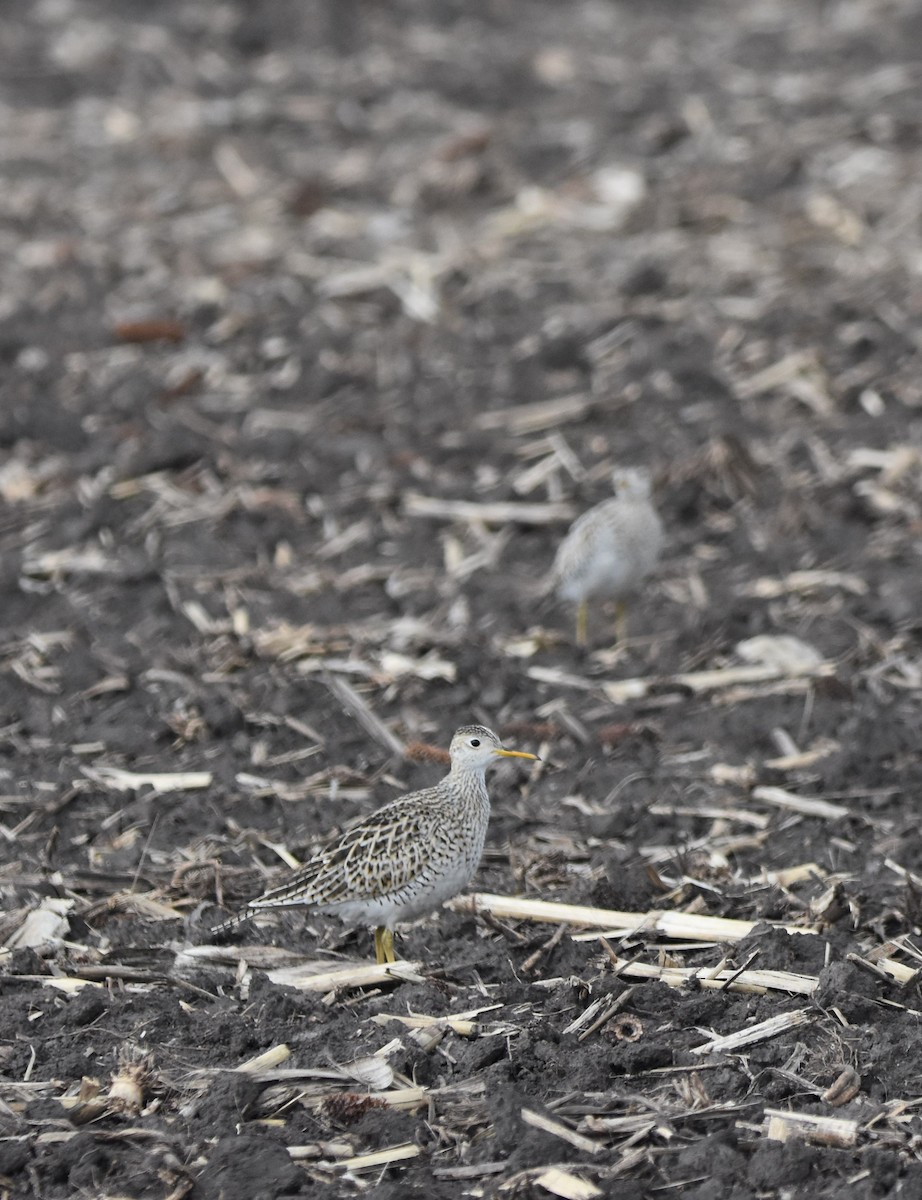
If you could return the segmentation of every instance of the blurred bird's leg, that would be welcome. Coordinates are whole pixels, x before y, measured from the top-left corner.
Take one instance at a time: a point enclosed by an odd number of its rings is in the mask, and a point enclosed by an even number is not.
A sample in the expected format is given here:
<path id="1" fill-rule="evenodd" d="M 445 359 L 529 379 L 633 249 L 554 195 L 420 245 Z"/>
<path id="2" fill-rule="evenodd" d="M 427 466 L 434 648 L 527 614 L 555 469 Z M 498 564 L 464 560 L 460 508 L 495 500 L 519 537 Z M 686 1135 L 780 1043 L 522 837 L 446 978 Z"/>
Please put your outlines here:
<path id="1" fill-rule="evenodd" d="M 616 604 L 615 615 L 615 631 L 616 643 L 622 642 L 627 638 L 628 622 L 628 607 L 627 602 L 623 600 L 619 600 Z"/>
<path id="2" fill-rule="evenodd" d="M 578 603 L 576 618 L 576 644 L 582 647 L 586 646 L 588 638 L 588 602 L 584 599 Z"/>
<path id="3" fill-rule="evenodd" d="M 374 937 L 375 942 L 376 960 L 377 964 L 392 963 L 396 961 L 394 951 L 392 931 L 384 927 L 376 927 Z"/>

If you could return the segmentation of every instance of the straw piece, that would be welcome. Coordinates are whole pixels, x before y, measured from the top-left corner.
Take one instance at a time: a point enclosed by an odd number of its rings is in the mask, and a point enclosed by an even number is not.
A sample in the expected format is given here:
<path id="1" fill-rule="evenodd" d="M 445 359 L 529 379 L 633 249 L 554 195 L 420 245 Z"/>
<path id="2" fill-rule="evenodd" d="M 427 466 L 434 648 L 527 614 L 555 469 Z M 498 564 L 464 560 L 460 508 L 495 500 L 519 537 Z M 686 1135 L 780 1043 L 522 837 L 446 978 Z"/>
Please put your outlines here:
<path id="1" fill-rule="evenodd" d="M 599 688 L 608 700 L 619 705 L 648 696 L 652 692 L 659 694 L 668 691 L 690 691 L 696 694 L 733 688 L 741 684 L 754 684 L 781 681 L 787 686 L 790 682 L 834 674 L 834 664 L 821 661 L 816 663 L 805 662 L 799 666 L 792 665 L 785 669 L 774 663 L 759 663 L 667 676 L 634 677 L 615 681 L 576 676 L 553 668 L 530 667 L 527 672 L 529 678 L 559 686 L 566 686 L 589 690 Z"/>
<path id="2" fill-rule="evenodd" d="M 753 789 L 751 795 L 753 799 L 772 804 L 803 815 L 819 817 L 827 819 L 841 819 L 851 815 L 850 810 L 843 806 L 830 803 L 821 799 L 801 796 L 779 787 L 767 786 L 760 786 Z"/>
<path id="3" fill-rule="evenodd" d="M 768 827 L 770 819 L 763 814 L 755 813 L 733 808 L 722 808 L 716 805 L 696 807 L 676 805 L 654 804 L 649 807 L 650 812 L 657 815 L 677 816 L 689 816 L 705 819 L 728 821 L 732 820 L 762 830 Z"/>
<path id="4" fill-rule="evenodd" d="M 354 1107 L 360 1112 L 372 1108 L 390 1108 L 411 1112 L 429 1103 L 430 1091 L 420 1087 L 412 1087 L 381 1091 L 330 1090 L 329 1083 L 308 1083 L 298 1087 L 290 1085 L 284 1088 L 277 1103 L 272 1098 L 272 1088 L 262 1093 L 262 1101 L 271 1098 L 266 1111 L 278 1111 L 296 1097 L 298 1103 L 312 1112 L 320 1112 L 331 1103 L 335 1105 L 338 1101 Z"/>
<path id="5" fill-rule="evenodd" d="M 580 419 L 593 407 L 593 397 L 586 395 L 574 394 L 566 396 L 484 412 L 475 418 L 475 427 L 484 430 L 498 430 L 520 435 L 539 432 L 545 429 L 552 429 L 564 422 Z"/>
<path id="6" fill-rule="evenodd" d="M 128 772 L 119 768 L 105 766 L 91 767 L 81 766 L 81 772 L 94 782 L 111 790 L 122 791 L 136 790 L 149 785 L 158 795 L 174 791 L 183 791 L 201 789 L 210 786 L 213 777 L 211 772 L 143 773 Z"/>
<path id="7" fill-rule="evenodd" d="M 763 682 L 803 675 L 809 676 L 834 673 L 834 664 L 824 662 L 814 665 L 807 665 L 797 670 L 783 671 L 774 665 L 759 663 L 750 665 L 680 674 L 662 679 L 632 679 L 604 683 L 602 689 L 606 696 L 615 703 L 622 703 L 629 699 L 645 696 L 654 686 L 658 689 L 671 686 L 678 689 L 688 689 L 696 693 L 722 689 L 737 685 Z"/>
<path id="8" fill-rule="evenodd" d="M 815 369 L 817 360 L 813 350 L 792 352 L 781 359 L 744 379 L 737 380 L 734 390 L 739 398 L 749 398 L 761 395 L 789 383 L 803 372 Z"/>
<path id="9" fill-rule="evenodd" d="M 645 913 L 627 912 L 481 893 L 448 900 L 447 906 L 457 911 L 474 913 L 487 912 L 497 918 L 528 920 L 551 923 L 563 923 L 609 930 L 656 934 L 672 939 L 713 942 L 736 941 L 746 937 L 757 925 L 764 923 L 670 911 L 654 910 Z M 791 933 L 817 933 L 813 928 L 771 923 Z"/>
<path id="10" fill-rule="evenodd" d="M 576 1018 L 563 1028 L 562 1034 L 569 1034 L 577 1032 L 590 1022 L 594 1024 L 601 1011 L 605 1008 L 604 1020 L 608 1019 L 608 1008 L 611 1004 L 611 996 L 603 995 L 598 997 L 587 1006 Z"/>
<path id="11" fill-rule="evenodd" d="M 471 523 L 494 524 L 514 523 L 524 525 L 539 526 L 570 521 L 576 516 L 576 510 L 572 505 L 563 502 L 553 503 L 500 502 L 482 503 L 425 496 L 417 493 L 409 492 L 404 495 L 404 513 L 409 516 Z"/>
<path id="12" fill-rule="evenodd" d="M 270 981 L 306 991 L 328 992 L 345 988 L 361 988 L 396 982 L 425 982 L 424 977 L 418 973 L 424 968 L 421 962 L 399 962 L 388 964 L 365 964 L 319 973 L 311 969 L 313 964 L 281 968 L 267 972 Z"/>
<path id="13" fill-rule="evenodd" d="M 575 1132 L 565 1125 L 527 1108 L 522 1108 L 520 1114 L 522 1119 L 525 1123 L 566 1141 L 577 1149 L 585 1153 L 597 1154 L 606 1147 L 602 1142 L 595 1141 Z"/>
<path id="14" fill-rule="evenodd" d="M 472 1037 L 476 1034 L 478 1027 L 476 1022 L 420 1015 L 406 1016 L 395 1014 L 379 1014 L 371 1018 L 374 1022 L 382 1025 L 390 1021 L 397 1021 L 412 1030 L 423 1030 L 441 1027 L 450 1029 L 461 1036 Z"/>
<path id="15" fill-rule="evenodd" d="M 432 1173 L 435 1178 L 461 1180 L 475 1179 L 488 1175 L 500 1174 L 505 1170 L 507 1165 L 506 1161 L 495 1161 L 491 1162 L 462 1164 L 458 1166 L 433 1168 Z"/>
<path id="16" fill-rule="evenodd" d="M 41 982 L 43 987 L 51 987 L 67 995 L 77 994 L 87 987 L 93 987 L 102 988 L 106 986 L 103 982 L 94 981 L 82 978 L 67 976 L 20 976 L 19 979 L 30 979 Z"/>
<path id="17" fill-rule="evenodd" d="M 808 862 L 775 871 L 766 871 L 763 876 L 768 882 L 786 888 L 800 882 L 809 881 L 821 881 L 827 879 L 827 872 L 815 862 Z"/>
<path id="18" fill-rule="evenodd" d="M 812 747 L 803 751 L 792 751 L 781 756 L 765 760 L 764 766 L 774 770 L 790 771 L 803 770 L 815 764 L 841 748 L 839 743 L 831 739 L 822 739 Z"/>
<path id="19" fill-rule="evenodd" d="M 68 915 L 74 907 L 75 900 L 64 898 L 45 897 L 40 904 L 29 912 L 24 921 L 6 940 L 5 945 L 10 949 L 33 948 L 49 944 L 63 937 L 68 928 Z"/>
<path id="20" fill-rule="evenodd" d="M 859 1123 L 853 1120 L 809 1114 L 801 1114 L 766 1108 L 763 1113 L 768 1120 L 766 1135 L 769 1139 L 785 1142 L 792 1137 L 798 1137 L 823 1144 L 843 1148 L 853 1147 L 857 1143 Z"/>
<path id="21" fill-rule="evenodd" d="M 868 582 L 857 575 L 825 570 L 803 570 L 791 572 L 781 577 L 762 577 L 750 582 L 744 583 L 736 588 L 737 595 L 765 599 L 774 599 L 790 593 L 805 593 L 814 591 L 819 588 L 840 589 L 859 596 L 868 594 Z"/>
<path id="22" fill-rule="evenodd" d="M 283 1062 L 287 1061 L 291 1055 L 290 1048 L 284 1044 L 279 1044 L 267 1051 L 239 1065 L 235 1070 L 242 1073 L 255 1074 L 278 1067 Z"/>
<path id="23" fill-rule="evenodd" d="M 481 1013 L 503 1007 L 503 1004 L 494 1004 L 466 1013 L 438 1016 L 423 1014 L 393 1014 L 381 1013 L 370 1018 L 372 1022 L 383 1026 L 390 1022 L 395 1021 L 410 1029 L 423 1029 L 436 1028 L 451 1029 L 456 1035 L 472 1038 L 483 1032 L 481 1024 L 475 1018 Z"/>
<path id="24" fill-rule="evenodd" d="M 898 982 L 902 984 L 906 984 L 915 980 L 919 974 L 919 969 L 913 969 L 897 961 L 890 958 L 884 958 L 877 961 L 876 965 Z"/>
<path id="25" fill-rule="evenodd" d="M 801 1009 L 777 1015 L 759 1023 L 726 1036 L 717 1036 L 690 1051 L 694 1055 L 732 1052 L 744 1046 L 767 1040 L 789 1030 L 809 1022 L 815 1015 L 810 1009 Z"/>
<path id="26" fill-rule="evenodd" d="M 403 743 L 395 736 L 373 712 L 361 696 L 341 677 L 331 674 L 325 674 L 322 679 L 326 686 L 348 712 L 352 714 L 370 736 L 380 743 L 388 752 L 396 757 L 403 757 L 405 750 Z"/>
<path id="27" fill-rule="evenodd" d="M 353 1147 L 349 1142 L 319 1141 L 320 1142 L 298 1145 L 291 1145 L 287 1147 L 290 1157 L 295 1161 L 304 1161 L 322 1158 L 346 1158 L 352 1155 Z"/>
<path id="28" fill-rule="evenodd" d="M 361 1171 L 381 1166 L 386 1166 L 396 1162 L 418 1157 L 422 1152 L 418 1145 L 408 1143 L 361 1155 L 336 1160 L 327 1164 L 319 1164 L 349 1171 Z"/>
<path id="29" fill-rule="evenodd" d="M 596 1133 L 613 1133 L 623 1135 L 644 1134 L 656 1128 L 657 1121 L 648 1113 L 638 1113 L 617 1117 L 601 1116 L 589 1114 L 580 1121 L 580 1126 Z"/>
<path id="30" fill-rule="evenodd" d="M 592 1182 L 583 1179 L 561 1168 L 553 1166 L 534 1178 L 534 1183 L 564 1200 L 590 1200 L 603 1195 L 602 1190 Z"/>
<path id="31" fill-rule="evenodd" d="M 821 1099 L 832 1106 L 839 1107 L 851 1101 L 861 1091 L 861 1076 L 852 1066 L 846 1066 L 829 1087 L 822 1092 Z"/>
<path id="32" fill-rule="evenodd" d="M 664 967 L 619 959 L 616 955 L 612 960 L 617 974 L 639 978 L 656 979 L 674 987 L 684 986 L 694 980 L 701 988 L 763 994 L 767 991 L 774 990 L 795 994 L 810 995 L 818 988 L 818 977 L 774 970 L 745 970 L 741 972 L 727 969 L 714 972 L 708 968 Z"/>

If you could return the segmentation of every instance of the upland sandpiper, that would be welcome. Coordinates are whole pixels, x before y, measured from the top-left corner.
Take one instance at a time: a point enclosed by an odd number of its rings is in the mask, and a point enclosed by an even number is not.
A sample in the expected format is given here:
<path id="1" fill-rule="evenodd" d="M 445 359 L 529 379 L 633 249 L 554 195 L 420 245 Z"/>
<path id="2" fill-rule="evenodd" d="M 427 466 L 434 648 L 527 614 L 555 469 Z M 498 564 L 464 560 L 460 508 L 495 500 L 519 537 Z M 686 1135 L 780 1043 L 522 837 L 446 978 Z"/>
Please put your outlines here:
<path id="1" fill-rule="evenodd" d="M 411 921 L 432 910 L 467 886 L 481 858 L 491 808 L 485 780 L 486 768 L 499 758 L 537 759 L 533 753 L 504 749 L 497 735 L 484 726 L 472 725 L 458 729 L 450 742 L 450 773 L 433 787 L 400 797 L 320 846 L 314 855 L 283 884 L 250 901 L 242 912 L 214 929 L 218 933 L 265 909 L 304 906 L 319 914 L 336 916 L 350 925 L 374 925 L 377 963 L 394 962 L 393 929 L 397 923 Z"/>
<path id="2" fill-rule="evenodd" d="M 600 503 L 582 515 L 574 522 L 557 552 L 551 575 L 551 585 L 561 599 L 577 603 L 576 640 L 580 646 L 587 642 L 589 600 L 613 598 L 616 602 L 616 637 L 620 640 L 625 636 L 627 627 L 627 598 L 638 589 L 657 563 L 664 541 L 663 527 L 652 502 L 650 474 L 640 468 L 619 468 L 613 472 L 614 497 Z"/>

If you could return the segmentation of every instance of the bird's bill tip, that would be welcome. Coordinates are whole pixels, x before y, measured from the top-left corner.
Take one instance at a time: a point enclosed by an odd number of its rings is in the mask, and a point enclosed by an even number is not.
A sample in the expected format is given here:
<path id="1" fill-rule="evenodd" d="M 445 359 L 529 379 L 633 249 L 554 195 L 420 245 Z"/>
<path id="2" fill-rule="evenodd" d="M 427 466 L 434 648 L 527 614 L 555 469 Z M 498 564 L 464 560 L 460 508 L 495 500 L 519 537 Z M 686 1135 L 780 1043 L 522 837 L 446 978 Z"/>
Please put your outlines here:
<path id="1" fill-rule="evenodd" d="M 517 757 L 536 761 L 540 761 L 539 756 L 528 752 L 509 750 L 501 748 L 497 748 L 492 752 L 497 755 L 504 757 Z"/>

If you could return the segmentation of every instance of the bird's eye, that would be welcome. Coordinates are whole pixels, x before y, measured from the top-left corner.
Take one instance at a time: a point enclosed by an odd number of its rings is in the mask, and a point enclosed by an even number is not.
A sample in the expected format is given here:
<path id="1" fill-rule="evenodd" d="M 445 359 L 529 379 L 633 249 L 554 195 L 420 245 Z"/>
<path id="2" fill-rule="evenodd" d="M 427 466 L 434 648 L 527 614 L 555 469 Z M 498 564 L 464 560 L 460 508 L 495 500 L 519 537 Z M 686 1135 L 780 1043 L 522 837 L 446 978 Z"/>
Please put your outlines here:
<path id="1" fill-rule="evenodd" d="M 480 739 L 476 738 L 471 738 L 469 743 L 471 747 L 479 747 L 481 744 Z"/>

